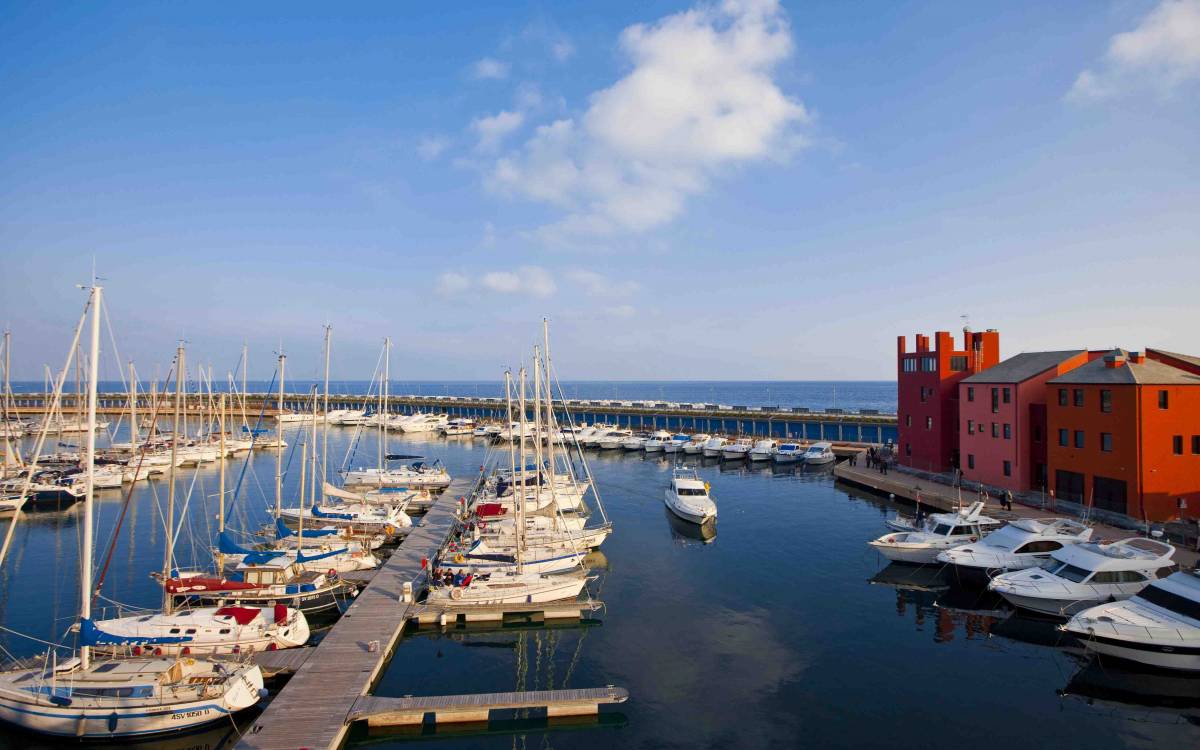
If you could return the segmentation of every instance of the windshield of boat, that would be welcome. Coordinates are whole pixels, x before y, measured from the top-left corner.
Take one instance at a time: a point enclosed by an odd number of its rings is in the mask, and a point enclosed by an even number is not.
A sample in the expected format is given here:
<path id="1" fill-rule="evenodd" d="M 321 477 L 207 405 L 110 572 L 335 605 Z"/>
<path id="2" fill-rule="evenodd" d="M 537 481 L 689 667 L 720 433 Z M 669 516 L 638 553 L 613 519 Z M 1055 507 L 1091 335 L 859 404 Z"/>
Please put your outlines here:
<path id="1" fill-rule="evenodd" d="M 1142 599 L 1174 614 L 1195 620 L 1200 621 L 1200 601 L 1196 601 L 1176 593 L 1164 589 L 1152 584 L 1140 592 L 1137 596 Z"/>
<path id="2" fill-rule="evenodd" d="M 1060 563 L 1049 567 L 1049 572 L 1057 576 L 1076 583 L 1082 583 L 1093 572 L 1067 563 Z"/>
<path id="3" fill-rule="evenodd" d="M 699 488 L 679 487 L 676 492 L 680 496 L 702 496 L 706 494 L 705 489 Z"/>

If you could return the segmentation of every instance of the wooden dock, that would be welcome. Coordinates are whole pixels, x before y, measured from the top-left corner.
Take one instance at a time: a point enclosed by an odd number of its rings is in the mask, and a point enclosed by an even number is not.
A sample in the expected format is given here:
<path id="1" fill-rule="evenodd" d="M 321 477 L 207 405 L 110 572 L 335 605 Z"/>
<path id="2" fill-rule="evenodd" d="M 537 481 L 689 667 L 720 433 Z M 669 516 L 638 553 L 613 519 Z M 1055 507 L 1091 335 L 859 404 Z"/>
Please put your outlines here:
<path id="1" fill-rule="evenodd" d="M 420 605 L 410 608 L 407 614 L 408 619 L 420 625 L 434 625 L 449 626 L 463 623 L 486 622 L 503 622 L 506 618 L 523 618 L 538 621 L 581 619 L 594 612 L 603 608 L 603 603 L 591 600 L 583 601 L 567 601 L 531 604 L 470 605 L 466 606 L 451 603 L 430 605 Z"/>
<path id="2" fill-rule="evenodd" d="M 627 690 L 609 685 L 604 688 L 559 690 L 396 698 L 369 696 L 358 698 L 350 715 L 352 721 L 364 720 L 371 727 L 421 725 L 429 715 L 435 723 L 474 722 L 487 722 L 493 710 L 545 709 L 547 717 L 596 715 L 600 704 L 624 703 L 629 698 Z"/>
<path id="3" fill-rule="evenodd" d="M 405 583 L 411 583 L 414 594 L 423 586 L 425 573 L 421 565 L 422 558 L 431 558 L 444 542 L 453 526 L 459 496 L 466 493 L 472 484 L 469 480 L 456 480 L 437 500 L 419 524 L 372 578 L 338 622 L 297 669 L 295 675 L 237 744 L 244 750 L 293 750 L 300 747 L 337 749 L 344 740 L 356 702 L 368 693 L 387 663 L 408 619 L 413 603 L 401 601 Z"/>

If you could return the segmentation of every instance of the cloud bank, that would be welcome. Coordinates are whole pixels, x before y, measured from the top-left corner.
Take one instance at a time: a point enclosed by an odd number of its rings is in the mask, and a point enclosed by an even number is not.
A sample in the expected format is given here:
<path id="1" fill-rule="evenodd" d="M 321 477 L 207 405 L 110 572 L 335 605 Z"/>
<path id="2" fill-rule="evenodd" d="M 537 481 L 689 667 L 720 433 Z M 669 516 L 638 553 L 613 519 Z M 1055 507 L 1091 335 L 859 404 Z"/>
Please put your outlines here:
<path id="1" fill-rule="evenodd" d="M 1113 36 L 1101 64 L 1097 68 L 1081 71 L 1066 97 L 1074 101 L 1092 101 L 1109 99 L 1143 90 L 1150 90 L 1162 95 L 1170 95 L 1181 85 L 1200 79 L 1200 0 L 1163 0 L 1134 29 Z"/>

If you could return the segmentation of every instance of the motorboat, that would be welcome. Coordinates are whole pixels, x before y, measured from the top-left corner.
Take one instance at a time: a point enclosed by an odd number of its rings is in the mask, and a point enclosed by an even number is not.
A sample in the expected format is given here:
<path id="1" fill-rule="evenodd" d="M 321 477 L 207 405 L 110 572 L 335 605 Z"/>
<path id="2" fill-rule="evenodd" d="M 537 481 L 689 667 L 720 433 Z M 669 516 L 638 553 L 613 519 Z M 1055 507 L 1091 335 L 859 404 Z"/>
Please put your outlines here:
<path id="1" fill-rule="evenodd" d="M 440 433 L 446 436 L 472 435 L 475 429 L 475 420 L 464 418 L 449 419 L 449 422 L 437 429 Z"/>
<path id="2" fill-rule="evenodd" d="M 156 655 L 224 655 L 300 647 L 308 641 L 311 629 L 302 611 L 279 604 L 269 608 L 228 606 L 191 608 L 169 613 L 153 613 L 96 621 L 87 625 L 90 631 L 82 635 L 92 643 L 97 652 L 118 656 L 139 655 L 143 649 Z"/>
<path id="3" fill-rule="evenodd" d="M 613 429 L 608 431 L 596 441 L 596 447 L 602 450 L 615 450 L 622 447 L 623 442 L 632 436 L 632 431 L 628 429 Z"/>
<path id="4" fill-rule="evenodd" d="M 806 449 L 798 443 L 781 443 L 776 449 L 772 458 L 775 464 L 794 464 L 802 461 Z"/>
<path id="5" fill-rule="evenodd" d="M 307 423 L 313 421 L 315 417 L 311 412 L 307 413 L 302 412 L 298 413 L 288 412 L 277 414 L 275 418 L 278 424 L 283 425 L 298 424 Z"/>
<path id="6" fill-rule="evenodd" d="M 1165 578 L 1153 581 L 1136 594 L 1123 601 L 1101 604 L 1076 614 L 1060 629 L 1079 638 L 1088 651 L 1160 668 L 1200 673 L 1200 578 L 1193 572 L 1176 572 Z"/>
<path id="7" fill-rule="evenodd" d="M 664 430 L 659 430 L 652 433 L 647 437 L 642 446 L 646 453 L 664 452 L 666 444 L 672 441 L 672 434 Z"/>
<path id="8" fill-rule="evenodd" d="M 702 450 L 704 457 L 717 458 L 721 457 L 724 446 L 730 441 L 726 438 L 717 436 L 708 438 L 703 444 Z"/>
<path id="9" fill-rule="evenodd" d="M 649 437 L 646 433 L 640 433 L 628 437 L 621 441 L 620 447 L 626 451 L 639 451 L 643 449 Z"/>
<path id="10" fill-rule="evenodd" d="M 414 418 L 403 421 L 400 425 L 400 429 L 406 433 L 421 433 L 435 431 L 439 430 L 449 423 L 449 417 L 445 414 L 421 414 L 419 415 L 413 415 Z"/>
<path id="11" fill-rule="evenodd" d="M 1003 522 L 981 515 L 985 504 L 981 501 L 972 504 L 969 508 L 957 513 L 935 513 L 930 516 L 924 529 L 888 533 L 868 544 L 886 558 L 894 562 L 924 565 L 936 562 L 938 554 L 952 547 L 978 541 L 993 530 L 1001 526 Z"/>
<path id="12" fill-rule="evenodd" d="M 777 441 L 768 439 L 756 441 L 748 455 L 750 461 L 754 462 L 771 461 L 773 458 L 778 446 Z"/>
<path id="13" fill-rule="evenodd" d="M 700 433 L 691 436 L 688 442 L 684 443 L 681 447 L 682 452 L 687 455 L 694 455 L 703 454 L 705 446 L 712 437 L 708 434 Z"/>
<path id="14" fill-rule="evenodd" d="M 530 573 L 502 572 L 477 575 L 455 573 L 452 563 L 443 562 L 447 569 L 435 569 L 427 596 L 427 602 L 473 605 L 540 603 L 574 599 L 578 597 L 589 579 L 583 571 L 553 575 Z"/>
<path id="15" fill-rule="evenodd" d="M 598 447 L 599 441 L 607 435 L 611 431 L 619 428 L 603 423 L 593 424 L 593 426 L 579 435 L 578 442 L 583 447 Z"/>
<path id="16" fill-rule="evenodd" d="M 959 545 L 938 554 L 937 561 L 954 566 L 954 570 L 962 581 L 983 584 L 999 573 L 1038 566 L 1051 559 L 1051 553 L 1065 546 L 1089 541 L 1092 534 L 1091 528 L 1075 520 L 1063 518 L 1023 518 L 1014 521 L 976 542 Z"/>
<path id="17" fill-rule="evenodd" d="M 754 445 L 753 441 L 749 438 L 740 438 L 731 443 L 727 442 L 721 449 L 721 458 L 726 461 L 735 460 L 743 460 L 747 458 Z"/>
<path id="18" fill-rule="evenodd" d="M 327 412 L 324 416 L 323 420 L 332 426 L 345 426 L 361 424 L 368 416 L 365 411 L 354 409 L 335 409 Z"/>
<path id="19" fill-rule="evenodd" d="M 694 470 L 677 468 L 673 471 L 670 484 L 664 494 L 664 501 L 667 508 L 682 519 L 698 524 L 704 524 L 716 519 L 717 509 L 709 494 L 709 486 L 699 478 Z"/>
<path id="20" fill-rule="evenodd" d="M 669 440 L 664 441 L 662 449 L 664 453 L 671 454 L 677 453 L 683 451 L 685 446 L 691 442 L 691 436 L 684 434 L 677 434 L 672 436 Z"/>
<path id="21" fill-rule="evenodd" d="M 831 442 L 817 442 L 810 445 L 803 454 L 803 460 L 806 465 L 819 465 L 828 464 L 836 461 L 836 456 L 833 451 Z"/>
<path id="22" fill-rule="evenodd" d="M 1051 559 L 1041 567 L 1003 573 L 992 579 L 988 587 L 1017 607 L 1046 614 L 1066 617 L 1106 602 L 1125 600 L 1136 594 L 1156 579 L 1167 577 L 1179 568 L 1172 560 L 1175 550 L 1172 545 L 1153 539 L 1135 537 L 1110 543 L 1084 543 L 1065 546 L 1051 553 Z"/>

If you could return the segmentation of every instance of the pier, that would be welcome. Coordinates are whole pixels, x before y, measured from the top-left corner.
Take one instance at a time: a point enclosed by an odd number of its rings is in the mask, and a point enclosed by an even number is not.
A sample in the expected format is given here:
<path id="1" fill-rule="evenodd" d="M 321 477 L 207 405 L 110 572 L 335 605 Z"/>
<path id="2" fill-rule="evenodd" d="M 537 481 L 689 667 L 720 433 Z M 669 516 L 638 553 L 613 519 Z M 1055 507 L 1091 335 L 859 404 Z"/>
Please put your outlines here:
<path id="1" fill-rule="evenodd" d="M 517 710 L 544 709 L 548 718 L 594 715 L 598 713 L 600 704 L 624 703 L 629 698 L 627 689 L 611 686 L 603 688 L 537 691 L 396 698 L 365 696 L 357 701 L 350 715 L 352 721 L 365 720 L 370 727 L 422 725 L 430 715 L 435 723 L 476 722 L 488 722 L 492 710 Z"/>

